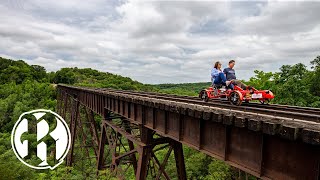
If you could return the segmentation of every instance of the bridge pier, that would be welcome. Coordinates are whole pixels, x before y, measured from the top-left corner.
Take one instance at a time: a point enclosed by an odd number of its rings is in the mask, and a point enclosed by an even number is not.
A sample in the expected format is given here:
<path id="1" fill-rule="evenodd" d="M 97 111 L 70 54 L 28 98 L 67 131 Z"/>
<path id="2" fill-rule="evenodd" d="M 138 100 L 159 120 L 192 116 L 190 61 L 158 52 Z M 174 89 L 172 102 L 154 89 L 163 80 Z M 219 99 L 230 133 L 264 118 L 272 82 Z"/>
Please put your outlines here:
<path id="1" fill-rule="evenodd" d="M 72 98 L 71 101 L 70 119 L 70 123 L 71 137 L 71 145 L 70 152 L 67 159 L 67 166 L 71 166 L 73 162 L 73 158 L 74 154 L 73 155 L 75 141 L 76 137 L 77 123 L 79 116 L 79 105 L 80 105 L 78 100 Z"/>
<path id="2" fill-rule="evenodd" d="M 183 143 L 178 142 L 174 142 L 173 146 L 174 148 L 174 154 L 176 163 L 176 167 L 178 176 L 178 179 L 182 180 L 183 179 L 187 179 L 185 166 L 184 159 L 182 144 Z"/>

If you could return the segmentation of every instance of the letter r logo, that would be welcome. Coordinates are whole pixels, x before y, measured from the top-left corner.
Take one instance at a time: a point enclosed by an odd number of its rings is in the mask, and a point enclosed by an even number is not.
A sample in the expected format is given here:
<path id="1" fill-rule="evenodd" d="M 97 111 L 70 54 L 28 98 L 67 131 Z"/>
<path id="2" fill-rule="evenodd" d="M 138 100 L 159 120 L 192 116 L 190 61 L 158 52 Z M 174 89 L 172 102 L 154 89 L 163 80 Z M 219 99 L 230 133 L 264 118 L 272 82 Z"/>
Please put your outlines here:
<path id="1" fill-rule="evenodd" d="M 66 156 L 70 147 L 71 138 L 69 129 L 65 121 L 57 114 L 49 110 L 39 109 L 23 113 L 19 118 L 19 119 L 14 126 L 11 136 L 11 142 L 13 150 L 18 159 L 26 165 L 32 168 L 37 169 L 53 169 L 63 162 L 63 160 Z M 31 161 L 25 161 L 31 157 L 27 155 L 31 154 L 30 153 L 30 144 L 29 140 L 22 140 L 24 135 L 30 138 L 33 134 L 27 130 L 29 129 L 33 129 L 36 128 L 36 139 L 37 143 L 36 150 L 36 157 L 40 160 L 31 164 Z M 45 142 L 49 139 L 55 141 L 55 148 L 53 151 L 55 152 L 54 163 L 49 164 L 47 160 L 48 155 L 48 145 L 50 145 Z M 49 126 L 48 122 L 55 125 L 54 129 Z M 36 123 L 36 127 L 29 127 L 35 125 Z M 51 140 L 50 146 L 52 146 L 52 142 Z M 29 123 L 30 120 L 33 123 Z"/>

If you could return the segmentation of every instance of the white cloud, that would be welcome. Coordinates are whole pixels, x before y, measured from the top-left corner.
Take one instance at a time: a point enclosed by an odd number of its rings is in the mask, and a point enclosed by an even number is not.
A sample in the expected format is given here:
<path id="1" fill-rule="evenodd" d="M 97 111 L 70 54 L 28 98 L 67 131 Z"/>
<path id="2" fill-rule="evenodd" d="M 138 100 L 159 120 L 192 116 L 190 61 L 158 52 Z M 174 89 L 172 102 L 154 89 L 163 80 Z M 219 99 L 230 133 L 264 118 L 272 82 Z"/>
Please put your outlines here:
<path id="1" fill-rule="evenodd" d="M 223 2 L 201 1 L 114 1 L 94 0 L 86 2 L 75 0 L 60 2 L 55 1 L 25 0 L 8 0 L 0 3 L 0 55 L 17 59 L 24 59 L 31 64 L 40 64 L 50 71 L 59 69 L 63 67 L 90 67 L 102 71 L 120 74 L 147 83 L 186 82 L 209 81 L 209 74 L 213 61 L 221 60 L 225 67 L 229 59 L 237 59 L 237 74 L 239 78 L 246 79 L 253 75 L 253 69 L 269 71 L 276 71 L 281 65 L 302 62 L 306 64 L 319 54 L 320 41 L 319 2 Z"/>
<path id="2" fill-rule="evenodd" d="M 263 35 L 272 35 L 276 36 L 281 35 L 286 35 L 299 32 L 303 32 L 312 30 L 315 27 L 319 25 L 319 21 L 320 11 L 319 12 L 320 2 L 278 2 L 270 1 L 266 7 L 262 7 L 260 16 L 250 16 L 244 19 L 235 19 L 234 25 L 237 26 L 237 30 L 243 33 L 249 33 Z"/>

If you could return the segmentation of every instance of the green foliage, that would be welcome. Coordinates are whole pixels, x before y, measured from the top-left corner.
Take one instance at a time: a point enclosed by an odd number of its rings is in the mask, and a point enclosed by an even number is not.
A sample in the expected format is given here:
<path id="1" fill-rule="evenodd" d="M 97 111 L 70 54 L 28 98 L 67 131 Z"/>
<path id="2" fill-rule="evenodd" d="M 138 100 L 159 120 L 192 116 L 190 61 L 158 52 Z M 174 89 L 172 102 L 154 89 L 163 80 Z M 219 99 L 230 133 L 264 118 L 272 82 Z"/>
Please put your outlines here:
<path id="1" fill-rule="evenodd" d="M 208 175 L 208 167 L 212 160 L 212 158 L 202 153 L 197 152 L 197 151 L 190 148 L 184 148 L 185 162 L 186 167 L 187 177 L 191 179 L 205 179 L 206 175 Z"/>
<path id="2" fill-rule="evenodd" d="M 30 110 L 42 108 L 47 109 L 54 110 L 56 105 L 56 93 L 54 87 L 47 83 L 40 83 L 34 80 L 26 80 L 20 84 L 13 82 L 1 85 L 0 86 L 0 132 L 9 132 L 11 131 L 15 121 L 17 120 L 22 112 L 30 111 Z"/>
<path id="3" fill-rule="evenodd" d="M 36 175 L 35 170 L 31 169 L 19 161 L 14 154 L 14 153 L 11 148 L 11 140 L 10 142 L 11 137 L 9 133 L 0 133 L 0 179 L 9 179 L 7 180 L 14 179 L 31 179 Z"/>
<path id="4" fill-rule="evenodd" d="M 198 96 L 198 95 L 201 90 L 206 88 L 212 84 L 209 82 L 202 82 L 200 83 L 192 83 L 174 84 L 166 84 L 152 85 L 157 89 L 159 89 L 158 92 L 170 94 L 184 95 L 189 96 Z"/>
<path id="5" fill-rule="evenodd" d="M 209 167 L 208 172 L 209 173 L 205 178 L 205 179 L 210 180 L 214 179 L 215 180 L 219 180 L 232 179 L 232 172 L 229 166 L 223 162 L 215 159 L 214 158 L 210 164 L 209 163 L 208 169 Z"/>
<path id="6" fill-rule="evenodd" d="M 281 67 L 279 72 L 271 73 L 272 72 L 255 71 L 255 77 L 250 78 L 250 80 L 246 83 L 258 89 L 270 89 L 275 95 L 275 99 L 271 102 L 274 103 L 299 106 L 320 107 L 320 84 L 319 86 L 320 78 L 320 72 L 319 68 L 320 56 L 310 63 L 314 65 L 314 70 L 308 70 L 306 66 L 300 63 L 293 65 L 285 65 Z"/>
<path id="7" fill-rule="evenodd" d="M 255 75 L 255 76 L 250 78 L 249 82 L 246 82 L 257 89 L 272 89 L 272 86 L 273 88 L 275 84 L 272 80 L 274 76 L 275 75 L 271 72 L 268 72 L 266 73 L 262 71 L 256 70 L 254 71 Z"/>
<path id="8" fill-rule="evenodd" d="M 311 60 L 312 68 L 313 70 L 314 68 L 314 72 L 310 77 L 310 90 L 312 94 L 316 96 L 320 96 L 320 56 L 317 56 L 312 62 Z M 320 107 L 318 102 L 318 106 L 314 106 L 316 107 Z"/>
<path id="9" fill-rule="evenodd" d="M 31 80 L 35 79 L 39 82 L 47 82 L 47 76 L 45 68 L 41 66 L 35 65 L 29 65 L 23 61 L 22 60 L 16 61 L 14 61 L 9 59 L 1 58 L 0 56 L 0 84 L 4 84 L 10 82 L 14 82 L 18 84 L 19 84 L 28 79 Z"/>
<path id="10" fill-rule="evenodd" d="M 75 75 L 72 68 L 62 68 L 62 69 L 56 72 L 53 78 L 54 83 L 73 84 L 74 84 L 76 80 L 75 77 Z"/>
<path id="11" fill-rule="evenodd" d="M 109 73 L 100 72 L 96 70 L 94 70 L 90 68 L 79 69 L 75 67 L 76 68 L 63 68 L 55 73 L 54 77 L 52 78 L 52 82 L 55 83 L 74 84 L 74 85 L 90 87 L 112 88 L 115 89 L 130 90 L 151 91 L 155 89 L 153 87 L 149 85 L 145 85 L 139 82 L 135 81 L 127 77 L 122 77 L 122 76 Z"/>

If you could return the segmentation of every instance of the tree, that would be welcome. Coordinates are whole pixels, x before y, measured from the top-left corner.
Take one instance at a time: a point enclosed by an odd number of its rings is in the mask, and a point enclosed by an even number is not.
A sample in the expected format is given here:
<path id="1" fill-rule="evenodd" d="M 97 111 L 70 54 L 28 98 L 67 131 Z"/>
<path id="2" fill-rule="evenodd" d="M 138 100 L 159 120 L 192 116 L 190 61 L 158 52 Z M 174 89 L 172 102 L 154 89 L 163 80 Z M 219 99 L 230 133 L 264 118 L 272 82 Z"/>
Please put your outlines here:
<path id="1" fill-rule="evenodd" d="M 314 73 L 310 78 L 310 91 L 311 91 L 313 95 L 318 96 L 320 96 L 320 56 L 318 56 L 312 61 L 311 62 L 312 66 L 312 70 L 313 68 L 315 72 Z"/>
<path id="2" fill-rule="evenodd" d="M 313 64 L 312 69 L 314 69 L 316 70 L 320 68 L 320 56 L 318 56 L 312 61 L 311 62 L 312 66 Z"/>

